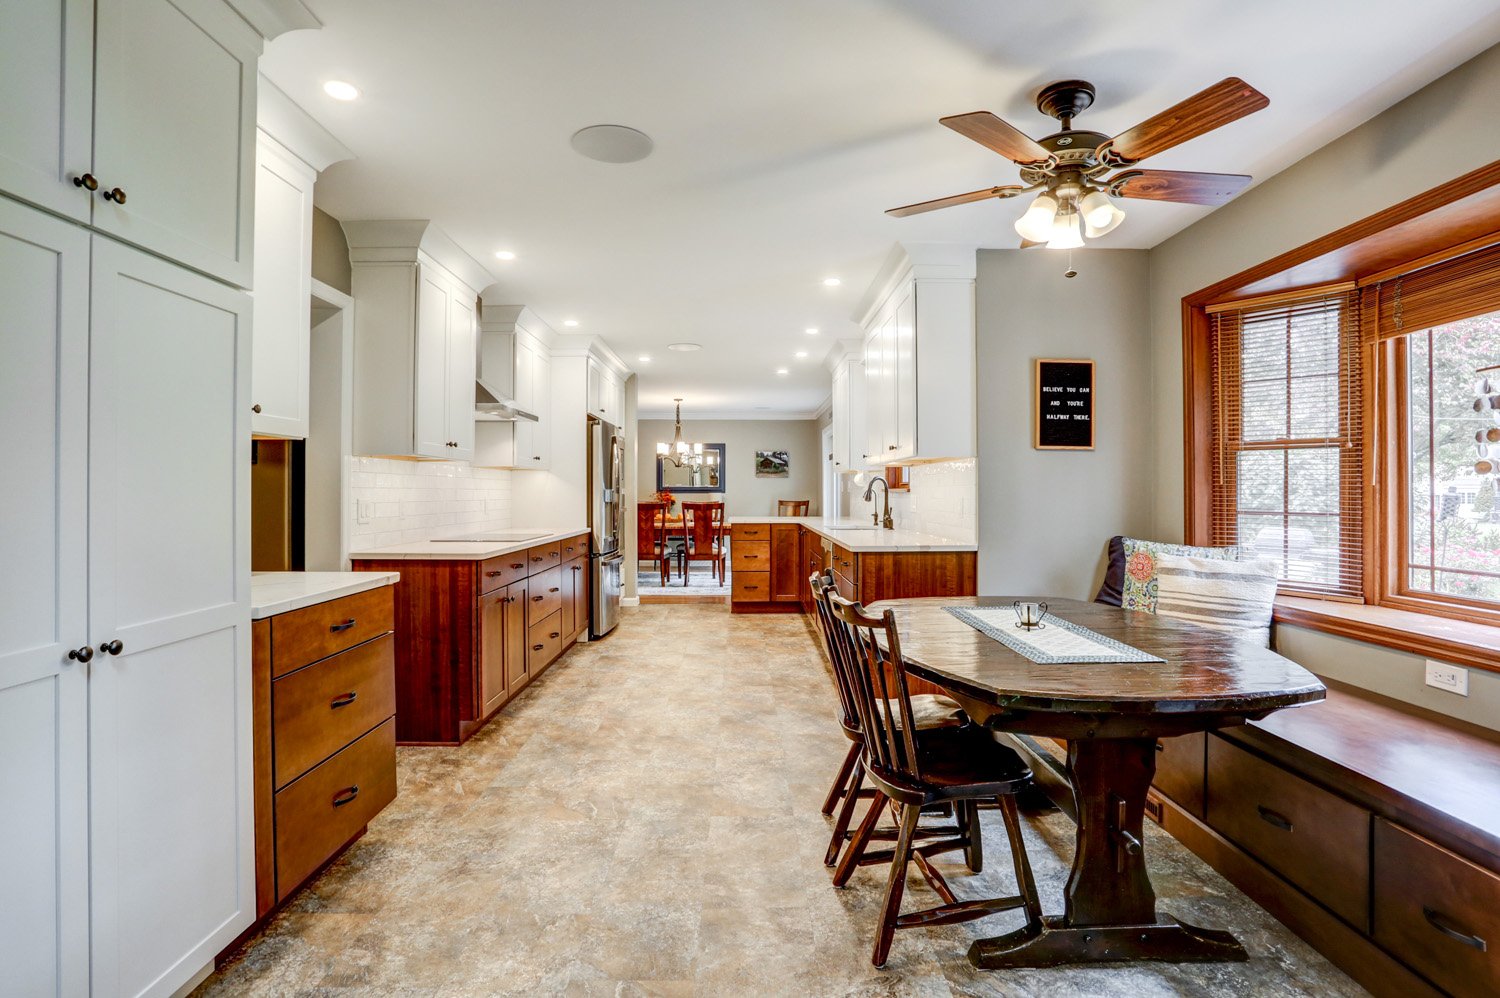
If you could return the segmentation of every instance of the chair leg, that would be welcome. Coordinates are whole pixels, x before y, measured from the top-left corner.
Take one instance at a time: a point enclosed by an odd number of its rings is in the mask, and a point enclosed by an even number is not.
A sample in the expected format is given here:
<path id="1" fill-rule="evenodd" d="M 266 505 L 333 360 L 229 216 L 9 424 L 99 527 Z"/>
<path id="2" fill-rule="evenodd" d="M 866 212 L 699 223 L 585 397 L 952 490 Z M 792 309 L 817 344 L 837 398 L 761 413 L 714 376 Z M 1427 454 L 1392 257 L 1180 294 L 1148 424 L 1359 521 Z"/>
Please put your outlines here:
<path id="1" fill-rule="evenodd" d="M 851 742 L 849 750 L 838 771 L 834 782 L 826 798 L 821 810 L 822 815 L 826 817 L 831 816 L 835 808 L 844 794 L 851 773 L 858 760 L 861 748 L 859 742 Z"/>
<path id="2" fill-rule="evenodd" d="M 967 842 L 964 851 L 965 863 L 969 870 L 976 874 L 983 871 L 983 844 L 977 804 L 973 799 L 959 802 L 958 808 L 963 817 L 964 832 Z"/>
<path id="3" fill-rule="evenodd" d="M 854 767 L 846 786 L 844 799 L 833 827 L 829 846 L 825 856 L 825 866 L 832 867 L 836 865 L 840 850 L 844 846 L 848 829 L 858 802 L 863 781 L 863 768 L 861 760 L 856 759 Z"/>
<path id="4" fill-rule="evenodd" d="M 1037 930 L 1042 926 L 1042 914 L 1040 902 L 1023 840 L 1016 800 L 1013 795 L 1003 795 L 998 800 L 1007 832 L 1019 891 L 1025 902 L 1028 929 Z"/>
<path id="5" fill-rule="evenodd" d="M 869 808 L 855 833 L 838 862 L 833 879 L 833 884 L 836 888 L 845 886 L 858 866 L 885 805 L 887 799 L 884 794 L 877 791 L 870 802 Z"/>
<path id="6" fill-rule="evenodd" d="M 911 853 L 912 843 L 921 809 L 914 805 L 902 805 L 901 810 L 900 833 L 894 852 L 876 941 L 872 957 L 873 966 L 884 968 L 896 927 Z"/>

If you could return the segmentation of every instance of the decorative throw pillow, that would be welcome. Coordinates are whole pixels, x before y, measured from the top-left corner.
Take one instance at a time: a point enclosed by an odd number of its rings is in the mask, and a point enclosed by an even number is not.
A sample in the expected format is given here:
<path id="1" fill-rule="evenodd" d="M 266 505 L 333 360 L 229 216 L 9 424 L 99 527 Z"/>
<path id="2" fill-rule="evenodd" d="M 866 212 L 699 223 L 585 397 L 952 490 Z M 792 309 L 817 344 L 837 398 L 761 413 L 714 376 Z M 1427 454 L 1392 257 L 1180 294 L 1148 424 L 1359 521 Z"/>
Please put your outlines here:
<path id="1" fill-rule="evenodd" d="M 1158 542 L 1118 536 L 1110 540 L 1109 563 L 1104 582 L 1096 598 L 1096 602 L 1152 613 L 1157 611 L 1157 568 L 1159 558 L 1166 555 L 1183 556 L 1232 561 L 1238 558 L 1239 550 L 1235 547 L 1202 547 Z"/>
<path id="2" fill-rule="evenodd" d="M 1232 634 L 1268 648 L 1273 606 L 1277 588 L 1276 563 L 1269 559 L 1239 561 L 1163 554 L 1157 558 L 1156 614 Z"/>

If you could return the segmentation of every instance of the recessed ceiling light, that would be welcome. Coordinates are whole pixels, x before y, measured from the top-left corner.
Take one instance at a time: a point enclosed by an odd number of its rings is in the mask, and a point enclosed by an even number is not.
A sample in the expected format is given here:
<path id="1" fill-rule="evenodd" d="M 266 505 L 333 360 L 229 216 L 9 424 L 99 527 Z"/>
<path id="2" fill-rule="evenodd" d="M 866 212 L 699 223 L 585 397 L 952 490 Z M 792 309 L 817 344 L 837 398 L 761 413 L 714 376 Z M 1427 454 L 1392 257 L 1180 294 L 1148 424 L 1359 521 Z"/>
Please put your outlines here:
<path id="1" fill-rule="evenodd" d="M 839 286 L 841 283 L 841 279 L 837 277 L 828 277 L 823 280 L 823 284 L 826 286 L 831 287 Z"/>
<path id="2" fill-rule="evenodd" d="M 579 321 L 575 319 L 563 319 L 563 325 L 571 328 L 579 326 Z"/>
<path id="3" fill-rule="evenodd" d="M 570 143 L 579 154 L 596 161 L 608 163 L 629 163 L 645 159 L 654 149 L 653 140 L 643 132 L 627 126 L 611 124 L 600 124 L 581 129 L 572 135 Z"/>
<path id="4" fill-rule="evenodd" d="M 495 251 L 495 257 L 500 260 L 505 261 L 511 261 L 516 259 L 517 255 L 515 252 L 507 250 Z"/>
<path id="5" fill-rule="evenodd" d="M 789 374 L 789 369 L 784 367 L 776 369 L 776 374 L 780 376 L 784 376 Z"/>
<path id="6" fill-rule="evenodd" d="M 818 335 L 819 331 L 818 327 L 809 327 L 804 330 L 807 335 Z"/>
<path id="7" fill-rule="evenodd" d="M 701 344 L 690 342 L 679 342 L 667 345 L 669 350 L 680 352 L 694 352 L 701 349 Z"/>
<path id="8" fill-rule="evenodd" d="M 797 351 L 794 356 L 798 359 L 804 359 L 808 356 L 808 352 L 804 350 L 805 351 Z"/>
<path id="9" fill-rule="evenodd" d="M 360 91 L 353 85 L 347 82 L 338 80 L 328 80 L 323 86 L 325 93 L 332 98 L 342 101 L 352 101 L 360 97 Z"/>
<path id="10" fill-rule="evenodd" d="M 638 361 L 644 363 L 648 363 L 651 361 L 651 357 L 648 355 L 641 355 L 638 357 Z"/>

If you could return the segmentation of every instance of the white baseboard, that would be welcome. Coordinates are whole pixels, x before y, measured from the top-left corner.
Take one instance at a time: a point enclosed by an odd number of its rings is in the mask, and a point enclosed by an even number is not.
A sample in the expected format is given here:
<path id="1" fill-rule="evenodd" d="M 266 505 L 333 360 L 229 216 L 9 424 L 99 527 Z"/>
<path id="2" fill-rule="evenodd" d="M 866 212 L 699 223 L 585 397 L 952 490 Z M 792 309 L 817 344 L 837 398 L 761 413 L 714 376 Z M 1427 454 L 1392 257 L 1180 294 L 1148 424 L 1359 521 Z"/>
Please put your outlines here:
<path id="1" fill-rule="evenodd" d="M 620 602 L 622 607 L 635 607 L 640 605 L 640 601 L 639 597 L 622 597 Z"/>

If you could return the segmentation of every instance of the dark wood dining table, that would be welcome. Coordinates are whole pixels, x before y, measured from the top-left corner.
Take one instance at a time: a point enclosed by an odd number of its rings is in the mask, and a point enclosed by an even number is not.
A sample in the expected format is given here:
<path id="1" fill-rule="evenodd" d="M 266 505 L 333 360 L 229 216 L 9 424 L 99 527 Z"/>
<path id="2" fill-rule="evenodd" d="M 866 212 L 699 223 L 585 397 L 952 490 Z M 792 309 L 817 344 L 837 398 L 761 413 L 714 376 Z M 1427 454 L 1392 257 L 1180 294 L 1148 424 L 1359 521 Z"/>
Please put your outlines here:
<path id="1" fill-rule="evenodd" d="M 982 968 L 1041 967 L 1068 963 L 1143 959 L 1182 962 L 1246 959 L 1245 951 L 1229 931 L 1194 927 L 1159 911 L 1147 869 L 1142 825 L 1160 738 L 1241 724 L 1280 709 L 1323 700 L 1325 686 L 1307 670 L 1270 650 L 1224 633 L 1146 613 L 1068 599 L 1047 599 L 1049 613 L 1166 660 L 1158 663 L 1092 663 L 1038 664 L 945 611 L 946 606 L 995 606 L 1010 609 L 1014 596 L 885 600 L 867 607 L 872 614 L 891 609 L 899 629 L 902 655 L 910 673 L 944 688 L 960 702 L 972 720 L 1036 745 L 1028 736 L 1061 739 L 1067 744 L 1063 806 L 1077 822 L 1076 850 L 1062 914 L 1045 916 L 1042 929 L 975 941 L 968 954 L 972 964 Z"/>

